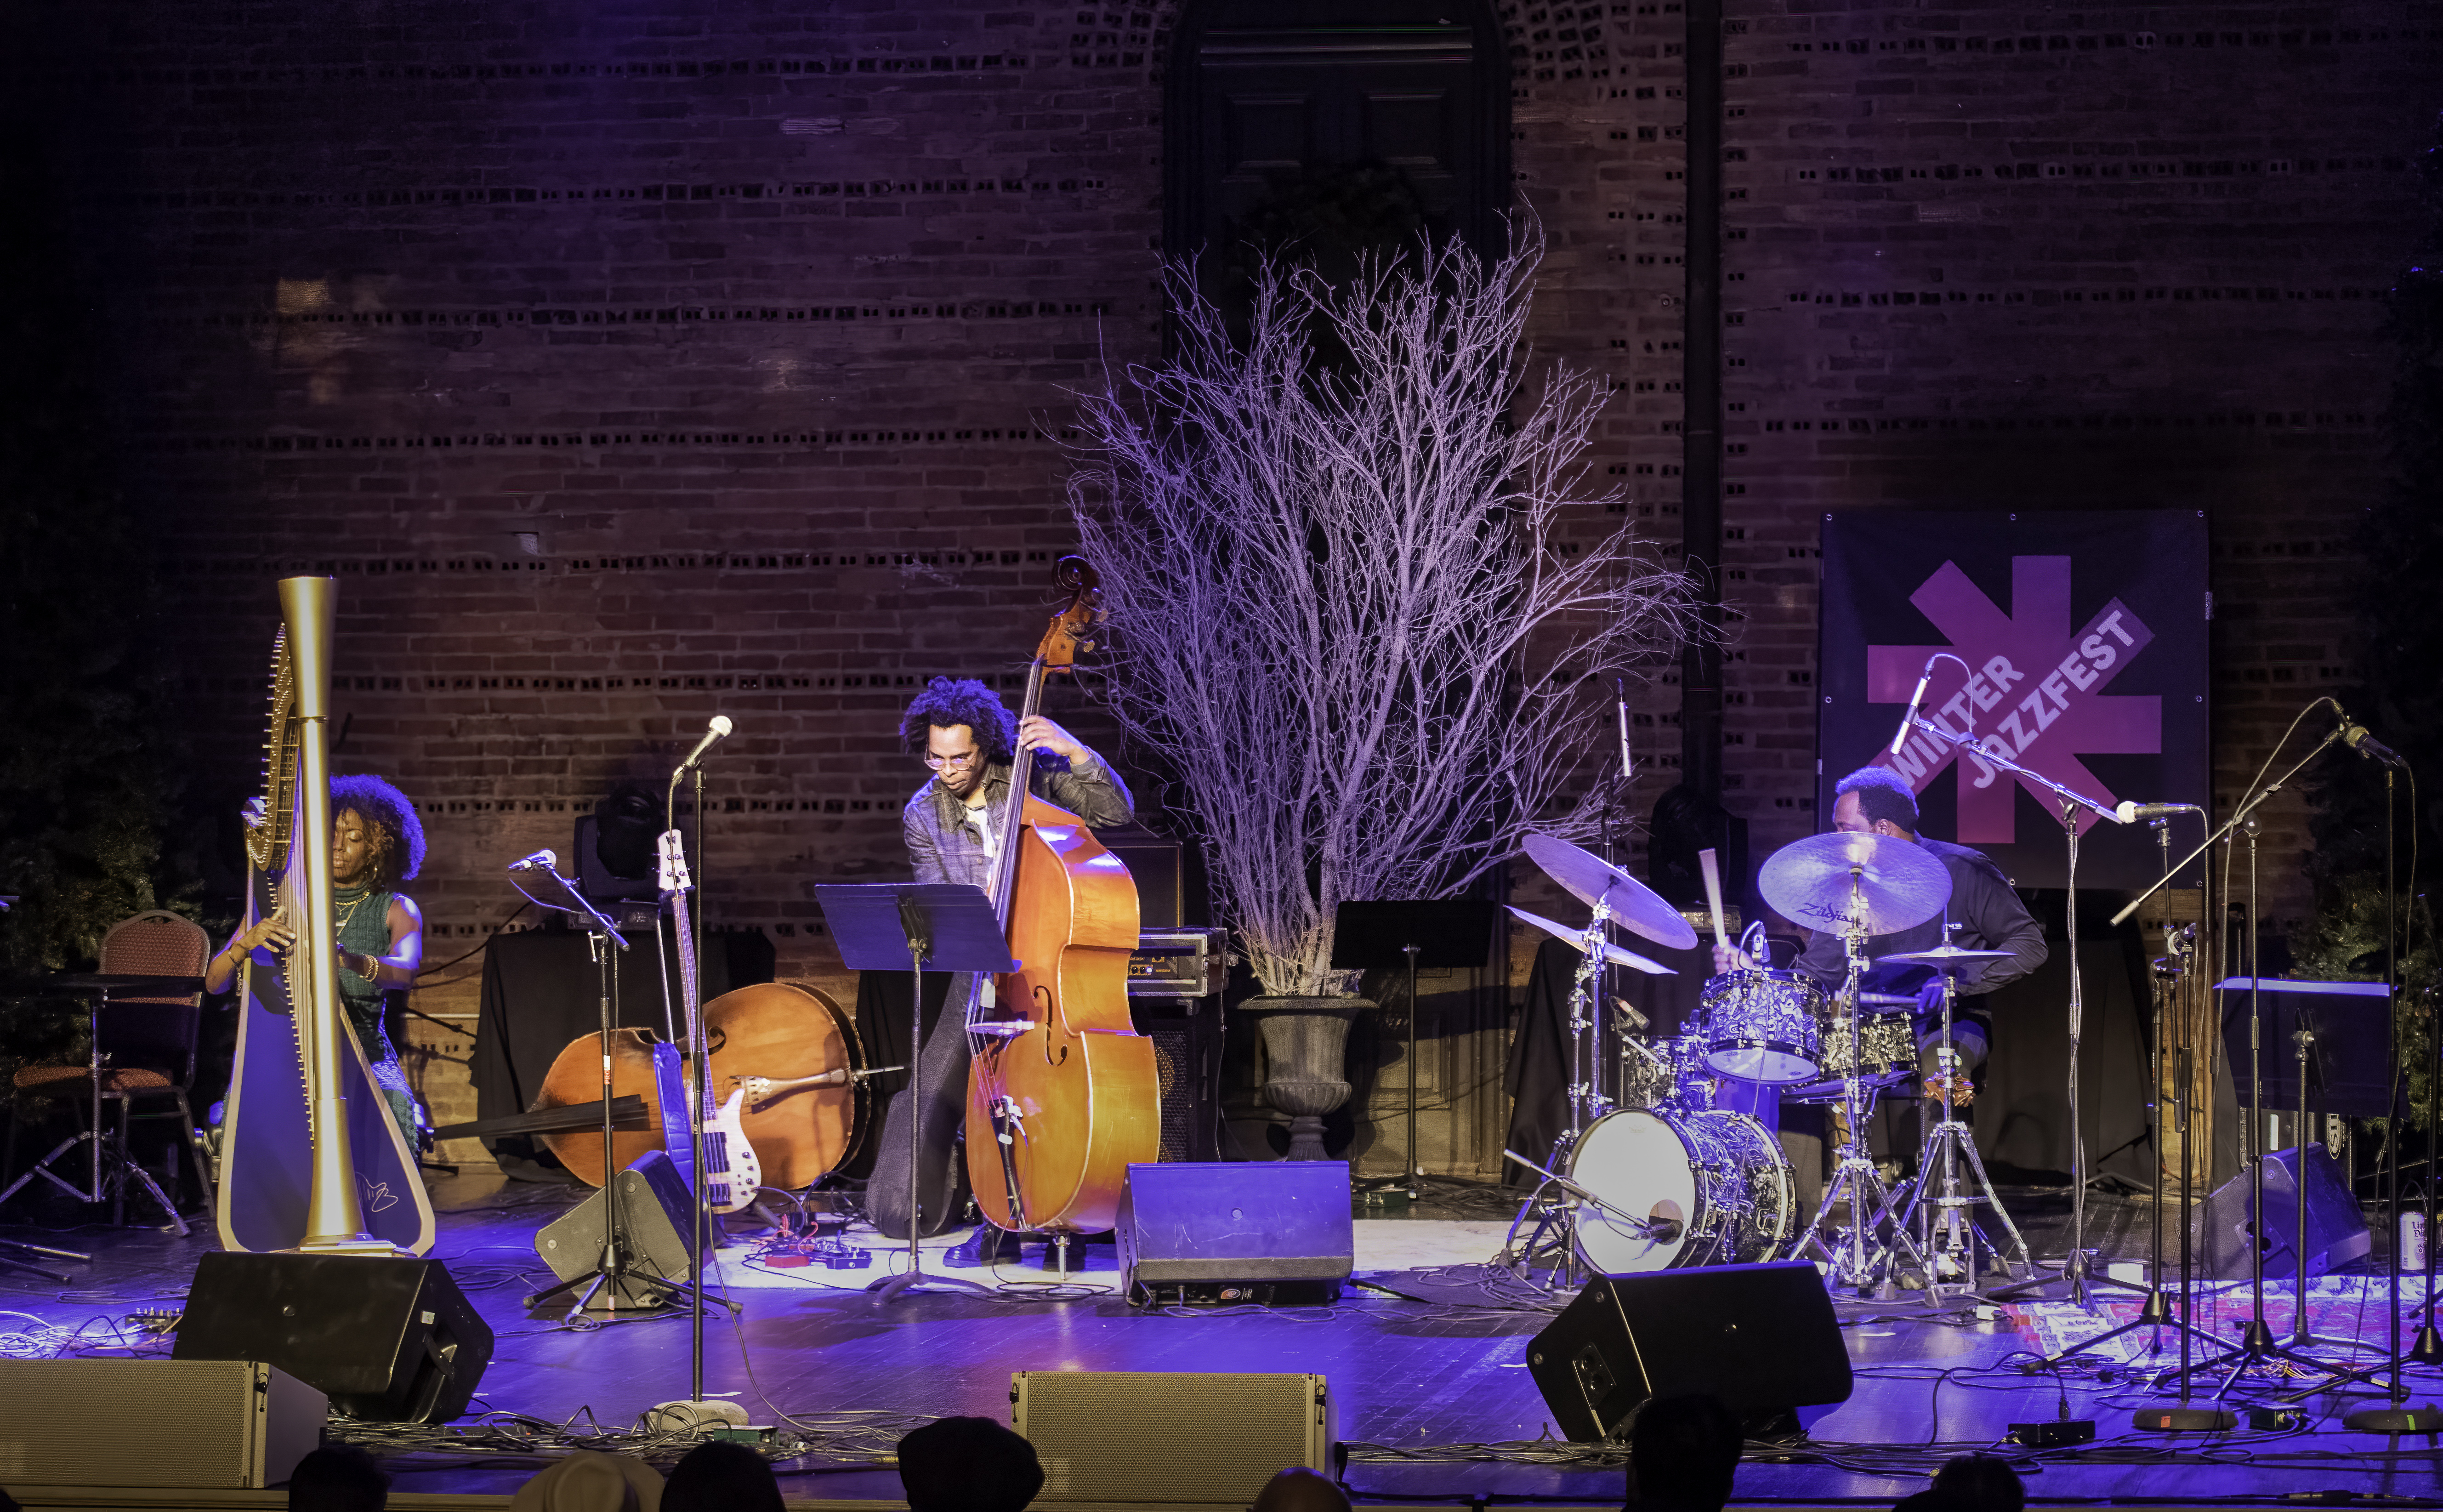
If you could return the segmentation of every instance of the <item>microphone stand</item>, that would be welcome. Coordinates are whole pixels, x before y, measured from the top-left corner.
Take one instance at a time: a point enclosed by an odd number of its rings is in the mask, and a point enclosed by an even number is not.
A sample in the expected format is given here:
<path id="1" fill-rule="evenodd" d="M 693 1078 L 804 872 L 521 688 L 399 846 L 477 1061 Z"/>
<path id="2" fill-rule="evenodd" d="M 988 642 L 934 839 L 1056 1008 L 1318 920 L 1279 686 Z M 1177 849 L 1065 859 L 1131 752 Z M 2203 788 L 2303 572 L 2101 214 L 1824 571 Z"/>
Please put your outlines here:
<path id="1" fill-rule="evenodd" d="M 615 1031 L 615 953 L 631 948 L 613 924 L 553 864 L 543 867 L 577 907 L 567 911 L 583 916 L 597 974 L 599 1052 L 602 1068 L 601 1131 L 604 1175 L 599 1194 L 604 1206 L 602 1248 L 595 1267 L 524 1299 L 530 1308 L 585 1284 L 585 1291 L 566 1316 L 573 1321 L 603 1296 L 603 1309 L 613 1314 L 660 1311 L 681 1292 L 701 1296 L 696 1287 L 664 1278 L 632 1249 L 614 1142 L 613 1036 Z M 643 1301 L 630 1301 L 627 1291 L 643 1293 Z"/>
<path id="2" fill-rule="evenodd" d="M 2068 977 L 2067 1017 L 2069 1047 L 2067 1090 L 2071 1128 L 2072 1221 L 2069 1249 L 2062 1263 L 2072 1303 L 2086 1306 L 2088 1284 L 2096 1279 L 2117 1285 L 2127 1284 L 2090 1276 L 2088 1252 L 2085 1245 L 2085 1130 L 2082 1115 L 2079 1063 L 2083 1034 L 2083 974 L 2078 953 L 2077 913 L 2078 811 L 2082 808 L 2118 823 L 2121 818 L 2115 810 L 1989 748 L 1965 732 L 1951 732 L 1912 712 L 1905 722 L 1989 765 L 2011 773 L 2049 792 L 2060 806 L 2066 839 L 2066 928 Z M 2010 1300 L 2052 1279 L 2038 1275 L 1990 1295 Z"/>

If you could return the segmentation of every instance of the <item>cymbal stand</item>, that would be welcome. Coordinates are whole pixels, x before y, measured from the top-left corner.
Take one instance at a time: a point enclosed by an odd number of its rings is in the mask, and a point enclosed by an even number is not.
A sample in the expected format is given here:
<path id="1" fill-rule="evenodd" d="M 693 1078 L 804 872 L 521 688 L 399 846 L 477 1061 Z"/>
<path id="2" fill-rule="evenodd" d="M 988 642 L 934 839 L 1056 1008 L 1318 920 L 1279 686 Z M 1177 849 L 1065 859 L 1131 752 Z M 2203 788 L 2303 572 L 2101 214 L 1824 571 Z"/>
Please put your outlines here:
<path id="1" fill-rule="evenodd" d="M 1924 1134 L 1915 1179 L 1906 1186 L 1908 1197 L 1892 1220 L 1896 1232 L 1917 1231 L 1926 1263 L 1926 1299 L 1966 1295 L 1975 1292 L 1979 1248 L 2007 1276 L 2011 1263 L 1966 1211 L 1980 1202 L 1991 1206 L 2017 1253 L 2018 1264 L 2032 1272 L 2033 1257 L 1986 1173 L 1968 1124 L 1958 1118 L 1953 1099 L 1953 1075 L 1960 1060 L 1953 1045 L 1952 1027 L 1959 966 L 1938 968 L 1944 986 L 1936 1084 L 1942 1116 Z M 1978 1194 L 1961 1194 L 1960 1165 L 1963 1157 L 1974 1176 Z M 1941 1176 L 1939 1196 L 1924 1198 L 1939 1155 Z M 1946 925 L 1945 942 L 1956 925 Z"/>
<path id="2" fill-rule="evenodd" d="M 1892 1250 L 1905 1251 L 1911 1263 L 1922 1266 L 1923 1258 L 1905 1230 L 1895 1228 L 1890 1242 L 1868 1253 L 1867 1235 L 1892 1208 L 1893 1192 L 1875 1166 L 1868 1144 L 1867 1121 L 1879 1088 L 1869 1086 L 1863 1076 L 1862 1057 L 1854 1052 L 1844 1082 L 1843 1106 L 1848 1124 L 1838 1164 L 1821 1197 L 1812 1223 L 1791 1245 L 1791 1258 L 1809 1258 L 1807 1251 L 1829 1266 L 1834 1282 L 1866 1293 L 1887 1279 Z M 1851 867 L 1852 906 L 1843 932 L 1847 969 L 1840 996 L 1847 1010 L 1851 1045 L 1863 1045 L 1859 990 L 1867 966 L 1860 867 Z M 1850 1220 L 1845 1236 L 1829 1221 L 1836 1200 L 1846 1196 Z"/>
<path id="3" fill-rule="evenodd" d="M 1549 1160 L 1553 1171 L 1567 1171 L 1570 1154 L 1593 1120 L 1609 1111 L 1612 1102 L 1592 1082 L 1605 1057 L 1599 1030 L 1604 1008 L 1598 990 L 1611 914 L 1609 901 L 1599 899 L 1579 943 L 1580 962 L 1571 990 L 1570 1026 L 1571 1071 L 1568 1094 L 1569 1124 L 1555 1139 Z M 1514 1269 L 1524 1279 L 1532 1279 L 1534 1256 L 1541 1249 L 1557 1247 L 1557 1260 L 1547 1282 L 1548 1290 L 1577 1285 L 1579 1263 L 1575 1233 L 1574 1204 L 1582 1189 L 1532 1162 L 1513 1156 L 1543 1178 L 1521 1204 L 1497 1262 Z M 1522 1245 L 1515 1237 L 1531 1213 L 1538 1213 L 1536 1225 Z M 1555 1187 L 1570 1201 L 1548 1196 Z"/>

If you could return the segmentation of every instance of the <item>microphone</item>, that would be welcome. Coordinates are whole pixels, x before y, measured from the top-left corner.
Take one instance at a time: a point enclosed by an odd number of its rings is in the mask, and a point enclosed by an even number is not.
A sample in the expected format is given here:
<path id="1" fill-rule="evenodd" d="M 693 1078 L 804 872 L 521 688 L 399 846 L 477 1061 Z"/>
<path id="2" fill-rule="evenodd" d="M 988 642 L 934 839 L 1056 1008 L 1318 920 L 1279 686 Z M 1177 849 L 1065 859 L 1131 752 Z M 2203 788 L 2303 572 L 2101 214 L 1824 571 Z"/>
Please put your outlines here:
<path id="1" fill-rule="evenodd" d="M 1911 729 L 1929 682 L 1933 659 L 1929 659 L 1920 674 L 1909 700 L 1907 709 L 1891 744 L 1888 754 L 1898 756 Z"/>
<path id="2" fill-rule="evenodd" d="M 2341 741 L 2361 755 L 2382 765 L 2398 769 L 2407 769 L 2406 760 L 2372 736 L 2363 726 L 2349 725 L 2341 733 Z"/>
<path id="3" fill-rule="evenodd" d="M 545 848 L 510 863 L 505 869 L 512 874 L 538 870 L 556 871 L 557 857 L 555 851 Z"/>
<path id="4" fill-rule="evenodd" d="M 731 732 L 733 726 L 731 720 L 726 716 L 717 714 L 709 720 L 707 730 L 679 765 L 677 771 L 683 772 L 695 767 L 711 747 Z"/>
<path id="5" fill-rule="evenodd" d="M 2116 822 L 2126 824 L 2168 818 L 2176 814 L 2203 812 L 2195 805 L 2177 803 L 2140 804 L 2133 801 L 2123 801 L 2113 810 Z"/>

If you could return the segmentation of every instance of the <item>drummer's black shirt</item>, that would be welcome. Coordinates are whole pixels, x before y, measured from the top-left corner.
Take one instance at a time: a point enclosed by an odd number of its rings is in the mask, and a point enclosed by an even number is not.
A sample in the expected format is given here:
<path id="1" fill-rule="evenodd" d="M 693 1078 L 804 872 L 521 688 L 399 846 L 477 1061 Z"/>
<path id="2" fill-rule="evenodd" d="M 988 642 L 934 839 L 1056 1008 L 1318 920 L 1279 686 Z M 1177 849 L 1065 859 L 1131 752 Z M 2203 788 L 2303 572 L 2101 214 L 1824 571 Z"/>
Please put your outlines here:
<path id="1" fill-rule="evenodd" d="M 2010 950 L 2012 959 L 1983 963 L 1960 981 L 1959 995 L 1979 997 L 2034 971 L 2048 957 L 2044 933 L 1995 864 L 1979 851 L 1960 845 L 1919 837 L 1914 842 L 1943 863 L 1954 887 L 1943 913 L 1911 929 L 1868 938 L 1864 950 L 1868 959 L 1932 949 L 1943 942 L 1945 921 L 1960 925 L 1950 939 L 1963 949 Z M 1843 940 L 1838 931 L 1817 931 L 1794 964 L 1797 969 L 1829 988 L 1838 988 L 1846 978 L 1847 963 Z M 1869 966 L 1861 984 L 1865 991 L 1913 995 L 1933 971 L 1922 966 Z"/>

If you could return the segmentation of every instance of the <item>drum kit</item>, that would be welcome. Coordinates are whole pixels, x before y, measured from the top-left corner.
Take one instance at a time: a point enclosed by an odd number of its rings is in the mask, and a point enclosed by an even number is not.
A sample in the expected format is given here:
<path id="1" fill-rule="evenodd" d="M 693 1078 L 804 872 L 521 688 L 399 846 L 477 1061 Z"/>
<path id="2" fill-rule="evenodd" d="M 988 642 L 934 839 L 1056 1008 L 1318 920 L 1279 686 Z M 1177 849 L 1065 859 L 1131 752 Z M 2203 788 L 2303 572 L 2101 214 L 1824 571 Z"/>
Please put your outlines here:
<path id="1" fill-rule="evenodd" d="M 1985 1172 L 1958 1107 L 1967 1095 L 1950 1031 L 1959 978 L 1999 953 L 1942 946 L 1869 960 L 1867 940 L 1915 928 L 1941 914 L 1951 896 L 1950 876 L 1938 860 L 1904 839 L 1839 832 L 1799 840 L 1770 857 L 1758 876 L 1763 896 L 1782 915 L 1840 935 L 1847 963 L 1844 981 L 1830 992 L 1802 972 L 1745 965 L 1708 979 L 1695 1018 L 1671 1036 L 1650 1035 L 1626 1003 L 1605 1004 L 1600 986 L 1606 964 L 1662 975 L 1673 969 L 1609 941 L 1611 924 L 1670 950 L 1694 950 L 1699 937 L 1681 912 L 1625 872 L 1573 844 L 1539 834 L 1524 847 L 1538 868 L 1591 911 L 1579 930 L 1513 907 L 1512 913 L 1580 952 L 1568 1018 L 1571 1049 L 1567 1124 L 1546 1162 L 1507 1153 L 1542 1178 L 1514 1222 L 1502 1263 L 1559 1289 L 1591 1272 L 1634 1272 L 1792 1258 L 1816 1260 L 1834 1284 L 1887 1295 L 1907 1271 L 1934 1297 L 1973 1291 L 1980 1269 L 2014 1275 L 2034 1263 Z M 1914 1018 L 1920 999 L 1864 990 L 1866 970 L 1880 965 L 1929 967 L 1942 984 L 1936 1075 L 1923 1088 L 1931 1108 L 1914 1178 L 1892 1185 L 1868 1152 L 1868 1123 L 1879 1097 L 1912 1094 L 1920 1057 Z M 1835 1105 L 1840 1156 L 1811 1220 L 1801 1210 L 1794 1172 L 1771 1124 L 1748 1110 L 1775 1096 L 1782 1102 Z M 1703 854 L 1716 945 L 1728 950 L 1717 878 Z M 1599 1068 L 1608 1042 L 1618 1059 L 1617 1097 L 1603 1094 Z M 1971 1216 L 1986 1205 L 2009 1237 L 2007 1253 Z"/>

